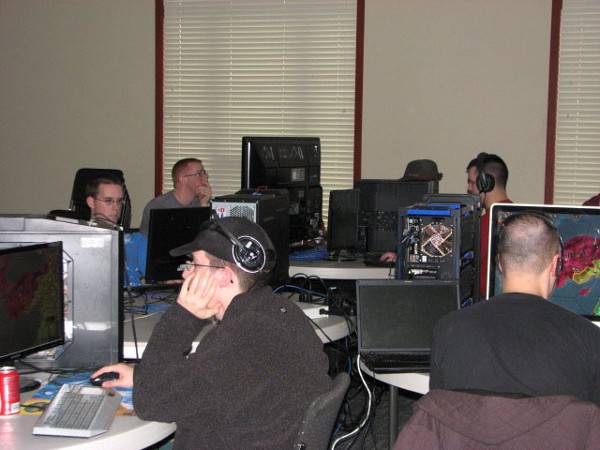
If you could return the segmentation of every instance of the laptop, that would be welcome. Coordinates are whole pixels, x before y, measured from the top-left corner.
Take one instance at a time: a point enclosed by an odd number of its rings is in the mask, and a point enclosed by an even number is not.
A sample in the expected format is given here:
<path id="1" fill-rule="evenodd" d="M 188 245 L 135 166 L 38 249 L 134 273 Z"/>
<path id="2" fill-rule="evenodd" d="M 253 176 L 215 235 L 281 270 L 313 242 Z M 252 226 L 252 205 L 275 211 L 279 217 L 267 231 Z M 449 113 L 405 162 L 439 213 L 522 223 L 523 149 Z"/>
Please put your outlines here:
<path id="1" fill-rule="evenodd" d="M 432 332 L 437 321 L 448 313 L 460 309 L 459 281 L 455 280 L 356 280 L 358 350 L 362 360 L 373 372 L 385 373 L 406 372 L 429 372 Z"/>
<path id="2" fill-rule="evenodd" d="M 172 249 L 192 241 L 197 235 L 202 224 L 211 218 L 211 207 L 193 207 L 186 208 L 154 209 L 150 211 L 145 277 L 145 284 L 153 284 L 175 280 L 181 280 L 181 274 L 178 270 L 178 266 L 188 260 L 186 256 L 175 258 L 168 253 Z"/>

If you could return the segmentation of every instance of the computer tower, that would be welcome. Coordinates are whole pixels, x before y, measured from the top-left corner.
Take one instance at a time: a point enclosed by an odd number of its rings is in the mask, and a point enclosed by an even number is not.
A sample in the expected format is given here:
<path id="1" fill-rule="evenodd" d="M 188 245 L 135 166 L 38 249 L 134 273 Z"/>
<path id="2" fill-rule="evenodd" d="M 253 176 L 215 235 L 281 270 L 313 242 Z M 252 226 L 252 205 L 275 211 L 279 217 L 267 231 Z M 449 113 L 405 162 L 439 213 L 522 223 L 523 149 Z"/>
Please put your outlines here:
<path id="1" fill-rule="evenodd" d="M 411 280 L 459 280 L 461 300 L 464 305 L 479 301 L 479 210 L 471 204 L 467 205 L 456 203 L 418 203 L 412 206 L 398 208 L 398 241 L 396 275 L 398 279 Z"/>
<path id="2" fill-rule="evenodd" d="M 359 226 L 361 245 L 363 251 L 379 253 L 395 251 L 397 242 L 398 212 L 398 207 L 409 206 L 422 200 L 423 195 L 438 192 L 439 188 L 439 181 L 403 181 L 388 179 L 363 179 L 355 183 L 355 188 L 360 189 L 360 222 Z"/>
<path id="3" fill-rule="evenodd" d="M 289 197 L 286 190 L 274 190 L 258 192 L 242 190 L 235 194 L 216 197 L 212 203 L 212 207 L 221 218 L 230 216 L 243 217 L 259 224 L 269 235 L 277 253 L 277 261 L 270 284 L 275 287 L 286 283 L 289 277 Z"/>

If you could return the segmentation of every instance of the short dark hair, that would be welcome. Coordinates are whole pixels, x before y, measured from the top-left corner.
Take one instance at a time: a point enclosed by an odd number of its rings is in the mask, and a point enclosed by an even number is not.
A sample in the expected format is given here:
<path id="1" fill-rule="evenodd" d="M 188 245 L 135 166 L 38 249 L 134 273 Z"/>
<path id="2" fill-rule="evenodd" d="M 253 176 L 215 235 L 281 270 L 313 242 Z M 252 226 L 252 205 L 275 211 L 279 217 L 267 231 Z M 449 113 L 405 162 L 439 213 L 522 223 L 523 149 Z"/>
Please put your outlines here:
<path id="1" fill-rule="evenodd" d="M 509 174 L 508 167 L 502 158 L 495 154 L 485 154 L 482 162 L 484 170 L 487 174 L 493 176 L 496 184 L 504 188 L 506 187 Z M 467 173 L 472 167 L 479 167 L 479 158 L 474 158 L 469 163 L 466 169 Z"/>
<path id="2" fill-rule="evenodd" d="M 202 164 L 202 160 L 201 160 L 197 158 L 185 158 L 178 161 L 173 165 L 171 173 L 172 177 L 173 184 L 176 184 L 176 180 L 178 172 L 189 164 L 195 162 Z"/>
<path id="3" fill-rule="evenodd" d="M 498 238 L 498 255 L 501 266 L 505 269 L 510 269 L 522 271 L 539 273 L 550 263 L 555 254 L 561 254 L 561 240 L 557 230 L 549 218 L 540 213 L 530 212 L 514 213 L 506 219 L 500 230 Z"/>
<path id="4" fill-rule="evenodd" d="M 87 182 L 85 190 L 85 194 L 86 198 L 90 196 L 94 197 L 98 194 L 100 185 L 104 184 L 119 185 L 125 190 L 125 184 L 123 179 L 119 176 L 113 173 L 106 172 L 97 175 L 92 178 Z"/>
<path id="5" fill-rule="evenodd" d="M 209 253 L 205 253 L 210 264 L 216 266 L 224 266 L 230 268 L 237 276 L 241 292 L 247 292 L 267 285 L 271 277 L 272 271 L 264 269 L 255 273 L 251 273 L 243 270 L 235 264 L 217 257 Z"/>

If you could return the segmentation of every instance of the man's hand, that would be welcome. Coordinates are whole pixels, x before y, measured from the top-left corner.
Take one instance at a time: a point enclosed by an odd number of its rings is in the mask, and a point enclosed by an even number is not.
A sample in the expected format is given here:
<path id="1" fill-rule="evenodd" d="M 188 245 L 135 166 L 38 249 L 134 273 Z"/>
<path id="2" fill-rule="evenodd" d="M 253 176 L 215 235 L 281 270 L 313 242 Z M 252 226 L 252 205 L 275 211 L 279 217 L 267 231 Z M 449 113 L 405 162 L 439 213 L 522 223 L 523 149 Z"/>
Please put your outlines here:
<path id="1" fill-rule="evenodd" d="M 104 366 L 94 373 L 90 378 L 94 378 L 103 373 L 110 372 L 117 372 L 119 375 L 119 379 L 115 380 L 105 381 L 101 386 L 105 388 L 121 387 L 126 388 L 133 387 L 133 381 L 134 367 L 130 366 L 120 363 L 120 364 Z"/>
<path id="2" fill-rule="evenodd" d="M 216 291 L 217 283 L 210 269 L 211 268 L 197 268 L 192 273 L 186 276 L 179 294 L 177 301 L 181 306 L 200 319 L 207 319 L 213 317 L 219 310 L 214 297 Z"/>
<path id="3" fill-rule="evenodd" d="M 209 206 L 212 196 L 212 189 L 209 182 L 207 180 L 206 184 L 199 186 L 196 190 L 196 196 L 199 200 L 200 206 Z"/>

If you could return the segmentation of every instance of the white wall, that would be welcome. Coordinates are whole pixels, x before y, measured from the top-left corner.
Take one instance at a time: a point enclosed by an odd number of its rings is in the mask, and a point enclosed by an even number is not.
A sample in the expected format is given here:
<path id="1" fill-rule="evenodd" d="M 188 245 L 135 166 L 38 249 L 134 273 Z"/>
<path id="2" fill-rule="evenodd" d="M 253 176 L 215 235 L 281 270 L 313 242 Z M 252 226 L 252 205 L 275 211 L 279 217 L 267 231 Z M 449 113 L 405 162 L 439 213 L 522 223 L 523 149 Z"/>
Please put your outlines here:
<path id="1" fill-rule="evenodd" d="M 445 192 L 465 192 L 465 165 L 481 151 L 496 152 L 506 159 L 510 169 L 509 194 L 514 201 L 542 202 L 543 194 L 551 0 L 366 0 L 363 153 L 363 178 L 400 178 L 408 161 L 424 157 L 435 159 L 444 175 L 440 188 Z M 123 169 L 133 202 L 133 226 L 139 223 L 143 206 L 154 194 L 154 98 L 155 0 L 0 0 L 0 201 L 0 213 L 43 213 L 68 206 L 74 174 L 79 167 L 107 167 Z"/>
<path id="2" fill-rule="evenodd" d="M 401 176 L 408 161 L 424 157 L 435 160 L 444 176 L 439 188 L 445 192 L 464 192 L 466 188 L 465 166 L 480 152 L 497 153 L 506 161 L 510 172 L 508 192 L 513 201 L 543 203 L 551 8 L 552 0 L 451 0 L 366 0 L 362 178 L 396 178 Z"/>
<path id="3" fill-rule="evenodd" d="M 0 5 L 0 142 L 2 161 L 0 165 L 0 213 L 46 213 L 50 210 L 68 207 L 75 171 L 82 167 L 119 168 L 124 171 L 134 210 L 133 225 L 137 226 L 141 218 L 141 209 L 154 192 L 154 95 L 155 25 L 154 0 L 1 0 Z"/>

